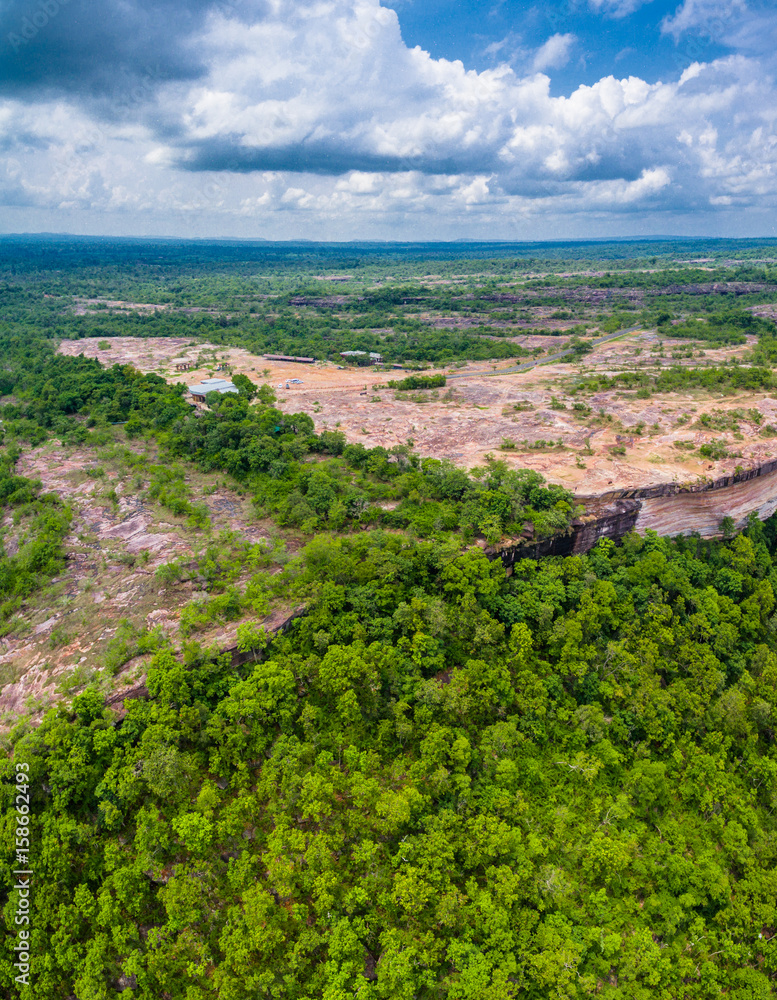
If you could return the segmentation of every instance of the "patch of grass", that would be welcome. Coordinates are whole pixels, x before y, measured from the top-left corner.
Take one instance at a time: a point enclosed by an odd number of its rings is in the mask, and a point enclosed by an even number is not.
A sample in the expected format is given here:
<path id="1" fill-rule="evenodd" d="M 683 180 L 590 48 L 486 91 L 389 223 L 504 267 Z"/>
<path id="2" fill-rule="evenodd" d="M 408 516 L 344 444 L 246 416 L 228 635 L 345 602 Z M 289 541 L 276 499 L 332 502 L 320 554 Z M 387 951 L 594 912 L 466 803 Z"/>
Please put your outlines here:
<path id="1" fill-rule="evenodd" d="M 6 685 L 14 683 L 17 679 L 16 666 L 12 663 L 6 663 L 4 664 L 0 664 L 0 689 L 4 688 Z"/>
<path id="2" fill-rule="evenodd" d="M 746 412 L 745 416 L 748 420 L 757 425 L 760 426 L 763 421 L 763 416 L 760 411 L 755 408 L 749 408 Z"/>
<path id="3" fill-rule="evenodd" d="M 67 694 L 84 687 L 90 683 L 95 677 L 95 670 L 89 667 L 85 664 L 78 664 L 71 672 L 63 677 L 57 684 L 57 691 L 63 694 Z"/>
<path id="4" fill-rule="evenodd" d="M 118 551 L 110 552 L 110 558 L 114 561 L 129 568 L 134 567 L 137 560 L 137 556 L 125 550 Z"/>
<path id="5" fill-rule="evenodd" d="M 64 625 L 58 625 L 50 632 L 48 643 L 49 647 L 53 650 L 66 646 L 73 642 L 76 637 L 66 629 Z"/>
<path id="6" fill-rule="evenodd" d="M 559 438 L 558 441 L 539 439 L 537 441 L 531 442 L 524 440 L 523 445 L 524 450 L 537 451 L 558 450 L 566 447 L 563 439 Z"/>
<path id="7" fill-rule="evenodd" d="M 122 619 L 115 635 L 109 642 L 103 661 L 105 669 L 109 674 L 116 675 L 124 664 L 138 656 L 148 653 L 155 652 L 165 645 L 166 638 L 159 626 L 151 630 L 145 627 L 139 628 L 131 623 L 128 619 Z"/>
<path id="8" fill-rule="evenodd" d="M 31 624 L 27 620 L 20 617 L 12 617 L 7 621 L 0 624 L 0 637 L 12 634 L 18 638 L 30 632 L 32 628 Z"/>
<path id="9" fill-rule="evenodd" d="M 734 431 L 739 431 L 739 421 L 745 418 L 745 412 L 739 409 L 727 411 L 721 411 L 713 413 L 702 412 L 693 426 L 699 429 L 703 429 L 723 431 L 729 430 Z"/>
<path id="10" fill-rule="evenodd" d="M 730 457 L 730 453 L 727 449 L 725 443 L 720 441 L 714 441 L 700 446 L 698 450 L 700 455 L 707 459 L 718 460 Z"/>

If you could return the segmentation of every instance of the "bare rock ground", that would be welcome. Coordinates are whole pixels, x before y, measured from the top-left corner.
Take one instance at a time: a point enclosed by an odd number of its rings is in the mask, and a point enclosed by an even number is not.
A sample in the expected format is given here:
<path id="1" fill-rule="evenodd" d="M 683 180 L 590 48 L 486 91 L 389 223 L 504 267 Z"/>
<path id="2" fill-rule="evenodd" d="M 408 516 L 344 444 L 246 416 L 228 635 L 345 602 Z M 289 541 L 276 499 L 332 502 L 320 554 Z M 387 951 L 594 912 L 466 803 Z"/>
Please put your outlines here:
<path id="1" fill-rule="evenodd" d="M 269 362 L 242 349 L 194 343 L 183 338 L 114 338 L 108 351 L 100 349 L 97 340 L 64 341 L 59 350 L 66 354 L 84 353 L 100 360 L 134 364 L 139 370 L 190 383 L 215 372 L 218 362 L 276 388 L 279 407 L 288 412 L 307 412 L 319 430 L 341 430 L 349 441 L 389 448 L 410 443 L 420 455 L 447 459 L 466 468 L 482 465 L 490 454 L 516 467 L 531 468 L 583 495 L 662 482 L 683 482 L 730 473 L 739 465 L 757 464 L 774 456 L 777 438 L 761 437 L 761 427 L 777 426 L 777 401 L 765 393 L 723 397 L 699 390 L 638 398 L 635 393 L 616 390 L 573 396 L 568 393 L 576 377 L 681 366 L 720 365 L 731 359 L 741 361 L 757 340 L 751 336 L 743 346 L 715 348 L 703 343 L 666 339 L 661 343 L 655 333 L 646 331 L 603 344 L 577 362 L 546 364 L 525 372 L 500 374 L 512 361 L 472 362 L 450 371 L 470 375 L 441 390 L 403 393 L 379 386 L 404 377 L 401 372 L 385 373 L 371 368 L 343 369 L 327 363 L 305 364 Z M 740 421 L 738 433 L 693 428 L 702 413 L 752 408 L 761 414 L 761 423 Z M 519 338 L 550 353 L 564 348 L 565 337 Z M 698 454 L 699 446 L 714 442 L 724 443 L 731 457 L 707 460 Z M 183 360 L 201 364 L 186 373 L 174 372 L 174 363 Z M 587 417 L 571 409 L 575 402 L 582 402 L 592 410 Z M 290 378 L 300 378 L 303 383 L 284 388 Z M 490 369 L 495 376 L 476 374 Z"/>
<path id="2" fill-rule="evenodd" d="M 684 341 L 665 341 L 662 350 L 654 334 L 642 333 L 604 344 L 575 364 L 546 364 L 528 371 L 500 374 L 510 362 L 471 363 L 456 371 L 472 377 L 451 381 L 445 389 L 403 393 L 379 386 L 392 376 L 377 375 L 367 392 L 298 388 L 292 395 L 280 394 L 280 405 L 310 413 L 319 429 L 340 429 L 350 441 L 389 448 L 410 443 L 419 454 L 446 459 L 470 469 L 494 456 L 515 467 L 531 468 L 583 495 L 662 482 L 684 482 L 731 472 L 738 465 L 758 464 L 774 455 L 775 440 L 761 436 L 761 428 L 777 424 L 777 400 L 764 393 L 722 397 L 700 390 L 638 398 L 635 391 L 612 390 L 574 395 L 569 391 L 577 377 L 681 365 L 720 364 L 751 349 L 752 341 L 742 347 L 714 349 Z M 738 420 L 739 432 L 694 428 L 701 414 L 755 409 L 761 420 Z M 699 455 L 698 447 L 711 442 L 723 442 L 732 457 L 709 460 Z M 573 410 L 575 402 L 589 408 L 590 412 Z M 559 350 L 558 338 L 550 338 L 552 349 Z M 494 375 L 473 374 L 492 368 Z"/>
<path id="3" fill-rule="evenodd" d="M 350 441 L 389 448 L 410 443 L 418 453 L 471 467 L 499 457 L 514 467 L 531 468 L 585 496 L 660 483 L 694 483 L 762 463 L 776 456 L 777 398 L 765 392 L 722 397 L 700 390 L 638 398 L 634 390 L 571 394 L 577 376 L 684 365 L 717 364 L 743 356 L 753 345 L 711 350 L 707 345 L 667 340 L 662 346 L 649 331 L 605 344 L 575 364 L 552 363 L 524 372 L 504 373 L 510 362 L 468 364 L 454 371 L 470 376 L 439 390 L 399 393 L 385 382 L 403 375 L 366 368 L 340 370 L 332 364 L 305 365 L 269 362 L 245 350 L 192 342 L 185 338 L 112 338 L 107 349 L 96 339 L 63 342 L 61 353 L 96 357 L 105 363 L 126 363 L 176 382 L 192 383 L 218 370 L 219 365 L 277 387 L 293 377 L 303 379 L 295 388 L 276 388 L 280 408 L 310 413 L 318 429 L 340 429 Z M 39 480 L 74 506 L 66 569 L 50 588 L 25 606 L 11 631 L 0 640 L 0 729 L 10 727 L 21 712 L 37 714 L 54 702 L 70 696 L 101 668 L 124 621 L 136 629 L 160 627 L 175 645 L 180 642 L 180 609 L 203 592 L 195 560 L 207 538 L 146 498 L 129 468 L 89 448 L 68 448 L 51 441 L 23 456 L 18 472 Z M 228 530 L 254 543 L 266 539 L 273 529 L 255 520 L 249 502 L 216 475 L 191 477 L 194 497 L 207 503 L 211 517 L 211 539 Z M 193 562 L 192 577 L 165 586 L 154 572 L 162 564 L 178 558 Z M 234 646 L 237 623 L 212 627 L 195 636 L 203 645 Z M 113 684 L 128 686 L 142 682 L 145 659 L 127 665 Z M 715 443 L 726 447 L 725 458 L 703 459 L 698 447 Z M 705 414 L 719 421 L 717 430 L 702 423 Z M 560 338 L 549 337 L 548 350 L 558 350 Z M 190 363 L 186 373 L 175 372 L 175 364 Z M 106 479 L 92 473 L 103 465 Z M 6 544 L 15 544 L 12 528 Z"/>
<path id="4" fill-rule="evenodd" d="M 25 603 L 10 632 L 0 639 L 0 730 L 9 727 L 22 714 L 38 715 L 60 699 L 69 697 L 103 668 L 118 630 L 127 624 L 135 630 L 160 628 L 175 646 L 181 642 L 180 617 L 182 607 L 194 598 L 205 596 L 204 582 L 197 570 L 197 559 L 209 542 L 228 549 L 232 531 L 238 540 L 271 546 L 275 529 L 255 518 L 250 500 L 224 484 L 217 475 L 190 474 L 193 498 L 207 505 L 211 522 L 208 530 L 196 529 L 145 497 L 145 491 L 135 485 L 136 472 L 116 461 L 116 453 L 100 454 L 92 448 L 67 448 L 54 440 L 23 455 L 17 467 L 20 474 L 40 480 L 46 490 L 55 493 L 72 506 L 74 517 L 66 545 L 66 567 L 52 585 Z M 194 636 L 203 646 L 224 648 L 234 645 L 238 622 L 211 626 Z M 163 582 L 156 574 L 158 566 L 179 559 L 192 570 L 190 576 L 172 584 Z M 142 678 L 147 656 L 128 663 L 114 683 L 127 686 Z M 95 478 L 88 474 L 102 468 L 106 475 Z M 106 497 L 114 489 L 117 503 Z"/>

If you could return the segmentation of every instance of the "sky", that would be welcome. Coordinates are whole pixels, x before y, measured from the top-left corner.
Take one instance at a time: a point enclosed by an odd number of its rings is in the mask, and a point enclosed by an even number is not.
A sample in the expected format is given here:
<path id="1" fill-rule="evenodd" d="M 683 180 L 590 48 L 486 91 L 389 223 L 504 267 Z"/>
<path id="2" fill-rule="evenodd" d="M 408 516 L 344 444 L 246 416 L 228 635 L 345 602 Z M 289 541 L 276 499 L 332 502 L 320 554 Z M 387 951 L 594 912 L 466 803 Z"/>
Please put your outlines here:
<path id="1" fill-rule="evenodd" d="M 110 235 L 333 240 L 515 240 L 664 235 L 777 236 L 777 0 L 563 0 L 555 4 L 484 0 L 0 0 L 0 233 L 55 232 Z"/>

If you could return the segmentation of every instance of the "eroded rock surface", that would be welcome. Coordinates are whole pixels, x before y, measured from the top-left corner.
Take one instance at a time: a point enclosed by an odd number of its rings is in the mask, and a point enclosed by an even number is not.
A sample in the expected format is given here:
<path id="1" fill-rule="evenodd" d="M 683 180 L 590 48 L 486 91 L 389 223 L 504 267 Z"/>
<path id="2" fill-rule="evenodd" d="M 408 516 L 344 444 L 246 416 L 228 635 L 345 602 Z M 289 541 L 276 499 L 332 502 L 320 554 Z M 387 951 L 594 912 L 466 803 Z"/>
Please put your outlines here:
<path id="1" fill-rule="evenodd" d="M 229 546 L 229 531 L 238 539 L 257 544 L 269 544 L 268 526 L 256 520 L 250 501 L 222 484 L 217 475 L 196 475 L 192 493 L 209 508 L 210 522 L 208 532 L 188 526 L 184 517 L 176 517 L 147 498 L 145 488 L 136 486 L 137 471 L 89 448 L 66 448 L 54 440 L 21 456 L 18 473 L 41 481 L 45 490 L 55 493 L 71 505 L 74 517 L 66 545 L 66 568 L 49 587 L 25 604 L 11 632 L 0 639 L 0 728 L 8 728 L 21 713 L 39 714 L 49 705 L 73 693 L 106 664 L 120 629 L 127 624 L 137 631 L 159 628 L 175 645 L 181 642 L 180 617 L 182 606 L 205 593 L 205 583 L 198 571 L 197 556 L 209 542 Z M 234 645 L 237 623 L 209 626 L 195 636 L 203 645 L 224 648 Z M 123 665 L 117 684 L 132 687 L 142 675 L 147 657 Z M 175 583 L 164 582 L 155 572 L 162 564 L 180 560 L 188 570 Z M 116 503 L 105 497 L 113 489 Z M 98 477 L 88 475 L 102 469 L 105 474 Z"/>

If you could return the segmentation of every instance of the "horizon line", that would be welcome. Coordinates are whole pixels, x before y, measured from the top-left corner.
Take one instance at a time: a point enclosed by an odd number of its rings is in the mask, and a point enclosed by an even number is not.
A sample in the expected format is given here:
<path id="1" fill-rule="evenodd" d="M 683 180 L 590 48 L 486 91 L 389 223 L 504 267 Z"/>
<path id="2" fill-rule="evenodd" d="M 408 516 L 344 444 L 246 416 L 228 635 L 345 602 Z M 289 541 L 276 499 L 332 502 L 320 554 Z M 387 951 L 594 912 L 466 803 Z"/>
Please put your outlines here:
<path id="1" fill-rule="evenodd" d="M 44 231 L 0 233 L 0 241 L 23 238 L 95 240 L 122 240 L 144 242 L 217 243 L 245 244 L 250 243 L 281 244 L 330 245 L 347 247 L 357 245 L 437 245 L 441 246 L 464 245 L 484 245 L 553 244 L 576 243 L 583 244 L 663 241 L 670 242 L 763 242 L 777 242 L 777 236 L 723 236 L 656 234 L 619 236 L 563 237 L 544 239 L 485 239 L 462 237 L 451 239 L 400 239 L 390 240 L 384 239 L 314 240 L 302 237 L 275 239 L 262 237 L 198 236 L 107 234 L 92 234 Z"/>

